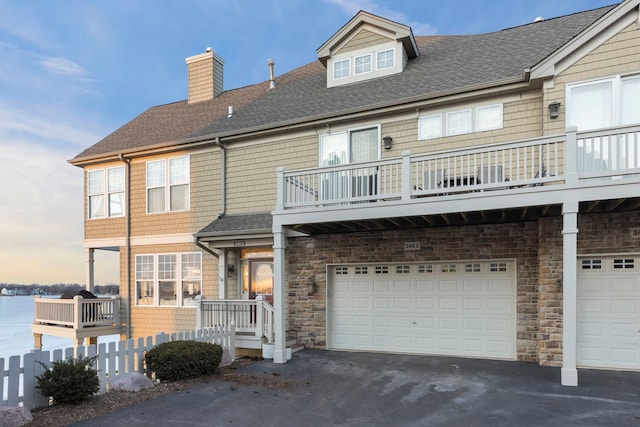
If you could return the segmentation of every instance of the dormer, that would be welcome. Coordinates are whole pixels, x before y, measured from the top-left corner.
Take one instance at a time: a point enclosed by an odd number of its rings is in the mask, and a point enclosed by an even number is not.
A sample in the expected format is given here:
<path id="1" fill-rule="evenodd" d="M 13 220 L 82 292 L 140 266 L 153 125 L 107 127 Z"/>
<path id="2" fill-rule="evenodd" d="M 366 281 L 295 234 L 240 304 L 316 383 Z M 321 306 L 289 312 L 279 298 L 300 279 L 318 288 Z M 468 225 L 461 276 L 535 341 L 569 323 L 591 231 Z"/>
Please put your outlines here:
<path id="1" fill-rule="evenodd" d="M 409 59 L 417 57 L 419 53 L 411 28 L 406 26 L 366 12 L 362 10 L 345 25 L 317 50 L 318 59 L 324 64 L 327 70 L 327 87 L 333 87 L 362 81 L 398 73 L 403 71 Z"/>

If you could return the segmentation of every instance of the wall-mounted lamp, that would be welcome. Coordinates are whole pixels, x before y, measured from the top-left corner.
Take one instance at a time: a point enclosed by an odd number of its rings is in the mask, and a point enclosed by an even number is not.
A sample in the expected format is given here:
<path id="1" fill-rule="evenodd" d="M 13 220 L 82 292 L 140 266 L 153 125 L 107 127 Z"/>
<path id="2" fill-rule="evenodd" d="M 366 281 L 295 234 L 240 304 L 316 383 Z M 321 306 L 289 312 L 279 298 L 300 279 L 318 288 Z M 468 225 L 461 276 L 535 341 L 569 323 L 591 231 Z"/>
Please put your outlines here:
<path id="1" fill-rule="evenodd" d="M 386 137 L 383 137 L 383 144 L 385 149 L 391 149 L 393 140 L 392 137 L 388 136 L 384 136 Z"/>
<path id="2" fill-rule="evenodd" d="M 554 103 L 549 104 L 548 109 L 549 107 L 549 115 L 550 119 L 557 119 L 559 116 L 559 112 L 561 103 L 559 102 L 552 102 Z"/>
<path id="3" fill-rule="evenodd" d="M 308 291 L 308 295 L 312 295 L 316 293 L 317 291 L 318 286 L 314 278 L 309 278 L 308 282 L 307 283 Z"/>
<path id="4" fill-rule="evenodd" d="M 235 265 L 231 264 L 227 266 L 227 270 L 229 274 L 231 274 L 235 273 Z"/>

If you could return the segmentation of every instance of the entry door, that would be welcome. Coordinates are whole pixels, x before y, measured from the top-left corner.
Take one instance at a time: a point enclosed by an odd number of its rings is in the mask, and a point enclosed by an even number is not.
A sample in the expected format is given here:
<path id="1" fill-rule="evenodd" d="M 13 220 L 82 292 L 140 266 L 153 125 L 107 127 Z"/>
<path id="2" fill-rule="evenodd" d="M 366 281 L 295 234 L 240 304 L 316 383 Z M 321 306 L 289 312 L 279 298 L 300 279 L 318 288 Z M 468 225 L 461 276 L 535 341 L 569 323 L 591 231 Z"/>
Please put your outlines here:
<path id="1" fill-rule="evenodd" d="M 319 163 L 320 167 L 340 166 L 345 164 L 367 162 L 380 159 L 379 144 L 379 131 L 378 127 L 369 128 L 353 130 L 322 135 L 320 139 L 320 154 Z M 377 169 L 372 167 L 358 169 L 327 172 L 322 175 L 321 182 L 320 199 L 325 200 L 347 199 L 370 196 L 378 193 L 378 182 Z"/>
<path id="2" fill-rule="evenodd" d="M 274 281 L 273 274 L 273 259 L 251 259 L 249 262 L 249 298 L 254 299 L 258 296 L 263 296 L 268 303 L 273 304 L 273 285 Z"/>

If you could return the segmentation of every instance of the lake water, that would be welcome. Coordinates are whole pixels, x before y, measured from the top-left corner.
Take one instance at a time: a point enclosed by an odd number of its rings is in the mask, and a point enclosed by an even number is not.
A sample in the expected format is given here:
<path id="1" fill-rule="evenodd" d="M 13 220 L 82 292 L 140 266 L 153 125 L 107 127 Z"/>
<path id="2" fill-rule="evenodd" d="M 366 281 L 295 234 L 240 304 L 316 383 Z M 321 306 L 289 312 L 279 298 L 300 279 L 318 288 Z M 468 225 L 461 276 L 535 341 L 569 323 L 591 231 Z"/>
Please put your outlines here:
<path id="1" fill-rule="evenodd" d="M 12 296 L 10 297 L 0 297 L 0 358 L 5 358 L 5 366 L 8 361 L 8 357 L 15 355 L 23 355 L 30 352 L 33 348 L 33 334 L 31 330 L 34 316 L 33 312 L 34 308 L 33 296 Z M 68 338 L 57 337 L 44 334 L 43 339 L 43 350 L 49 350 L 62 349 L 73 346 L 73 341 Z M 114 335 L 98 338 L 98 343 L 104 343 L 114 341 L 118 341 L 119 335 Z"/>

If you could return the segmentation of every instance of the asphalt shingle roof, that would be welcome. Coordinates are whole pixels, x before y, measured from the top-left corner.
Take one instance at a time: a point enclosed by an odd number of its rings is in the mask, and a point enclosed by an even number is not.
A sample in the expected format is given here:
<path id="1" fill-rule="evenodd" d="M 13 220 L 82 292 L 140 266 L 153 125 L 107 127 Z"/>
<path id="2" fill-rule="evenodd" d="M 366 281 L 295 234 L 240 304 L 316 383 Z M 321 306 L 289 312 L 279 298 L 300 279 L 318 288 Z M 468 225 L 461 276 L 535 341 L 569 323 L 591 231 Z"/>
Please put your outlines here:
<path id="1" fill-rule="evenodd" d="M 215 220 L 198 232 L 195 236 L 204 237 L 214 235 L 220 233 L 225 233 L 236 232 L 240 234 L 263 232 L 271 232 L 272 224 L 272 215 L 268 212 L 264 213 L 238 214 L 223 216 Z"/>
<path id="2" fill-rule="evenodd" d="M 495 86 L 508 81 L 525 81 L 525 70 L 541 62 L 615 6 L 610 6 L 485 34 L 456 36 L 419 36 L 415 38 L 421 56 L 409 61 L 405 70 L 401 73 L 349 85 L 326 88 L 326 68 L 317 60 L 276 78 L 276 89 L 269 89 L 266 82 L 224 92 L 212 100 L 191 104 L 183 101 L 151 108 L 75 157 L 72 163 L 105 155 L 171 144 L 179 141 L 235 134 L 287 124 L 302 123 L 316 119 L 415 101 L 432 99 L 447 94 L 461 93 L 475 88 Z M 234 107 L 234 117 L 227 118 L 228 105 Z"/>

